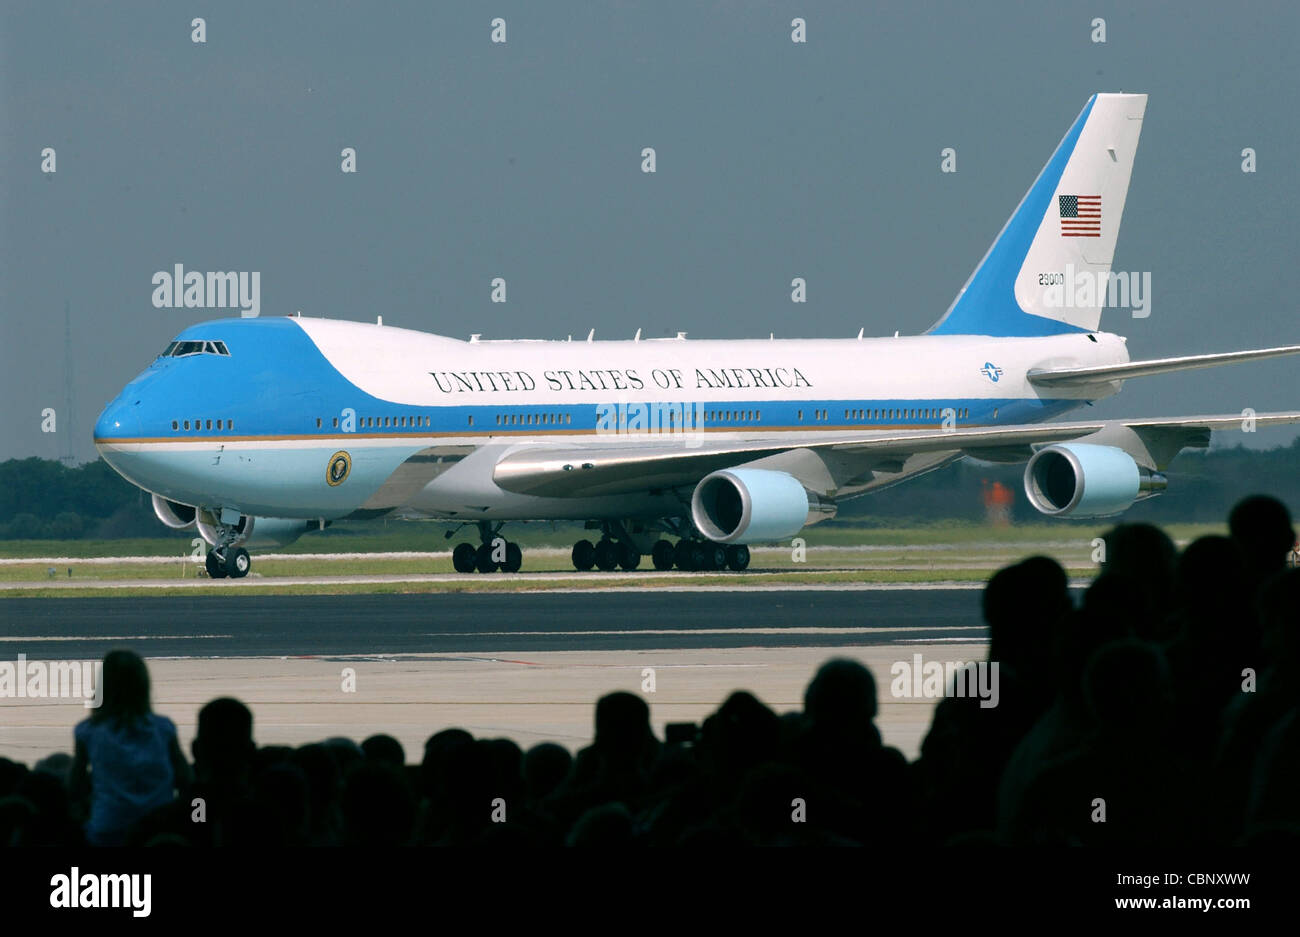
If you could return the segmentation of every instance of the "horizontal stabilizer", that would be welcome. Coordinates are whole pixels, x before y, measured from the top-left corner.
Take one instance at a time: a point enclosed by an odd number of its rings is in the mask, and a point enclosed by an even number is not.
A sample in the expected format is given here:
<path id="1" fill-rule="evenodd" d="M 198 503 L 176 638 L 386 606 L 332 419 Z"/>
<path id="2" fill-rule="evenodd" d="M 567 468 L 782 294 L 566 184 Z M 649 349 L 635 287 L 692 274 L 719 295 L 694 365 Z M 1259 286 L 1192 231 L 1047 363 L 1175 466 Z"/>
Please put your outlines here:
<path id="1" fill-rule="evenodd" d="M 1056 369 L 1036 369 L 1028 371 L 1027 378 L 1033 385 L 1045 387 L 1062 387 L 1086 385 L 1184 370 L 1206 368 L 1289 355 L 1300 354 L 1300 344 L 1272 348 L 1176 357 L 1129 362 L 1125 364 Z"/>

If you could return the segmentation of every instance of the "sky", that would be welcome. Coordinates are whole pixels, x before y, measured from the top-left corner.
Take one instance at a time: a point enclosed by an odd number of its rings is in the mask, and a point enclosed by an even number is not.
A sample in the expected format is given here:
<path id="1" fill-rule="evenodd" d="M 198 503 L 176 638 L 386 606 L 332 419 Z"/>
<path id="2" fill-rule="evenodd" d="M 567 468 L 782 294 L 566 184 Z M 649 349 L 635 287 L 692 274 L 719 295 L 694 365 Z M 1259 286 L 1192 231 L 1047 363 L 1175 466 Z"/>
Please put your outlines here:
<path id="1" fill-rule="evenodd" d="M 174 270 L 258 272 L 261 315 L 302 314 L 372 321 L 466 338 L 598 336 L 812 337 L 921 333 L 942 315 L 1093 91 L 1150 94 L 1114 267 L 1152 276 L 1149 317 L 1108 309 L 1101 328 L 1127 335 L 1134 358 L 1300 343 L 1300 319 L 1290 282 L 1300 238 L 1296 72 L 1300 6 L 1292 3 L 1063 3 L 659 2 L 63 3 L 12 1 L 0 8 L 0 457 L 95 457 L 90 431 L 101 408 L 185 326 L 239 311 L 154 307 L 155 273 Z M 1135 380 L 1087 414 L 1102 418 L 1300 409 L 1300 359 L 1283 360 Z M 1275 429 L 1224 440 L 1258 447 L 1290 443 L 1296 430 Z M 807 280 L 807 303 L 791 303 L 792 278 Z M 490 301 L 494 277 L 506 279 L 507 303 Z M 941 172 L 943 149 L 955 149 L 957 172 Z M 655 148 L 656 172 L 642 173 L 643 148 Z M 790 41 L 795 17 L 805 20 L 807 42 Z M 505 20 L 505 43 L 491 41 L 496 17 Z M 204 17 L 204 42 L 194 42 L 193 17 Z M 357 171 L 341 171 L 350 146 Z M 1241 171 L 1248 146 L 1257 171 Z"/>

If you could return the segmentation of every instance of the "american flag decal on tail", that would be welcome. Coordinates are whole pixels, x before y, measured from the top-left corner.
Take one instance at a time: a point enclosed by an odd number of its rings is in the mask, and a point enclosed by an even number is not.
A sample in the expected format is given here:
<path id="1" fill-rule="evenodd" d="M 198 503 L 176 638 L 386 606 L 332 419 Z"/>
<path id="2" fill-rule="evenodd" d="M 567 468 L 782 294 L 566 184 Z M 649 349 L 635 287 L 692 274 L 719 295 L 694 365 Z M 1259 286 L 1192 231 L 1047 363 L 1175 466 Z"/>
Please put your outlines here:
<path id="1" fill-rule="evenodd" d="M 1067 195 L 1058 195 L 1058 200 L 1062 237 L 1101 237 L 1101 196 Z"/>

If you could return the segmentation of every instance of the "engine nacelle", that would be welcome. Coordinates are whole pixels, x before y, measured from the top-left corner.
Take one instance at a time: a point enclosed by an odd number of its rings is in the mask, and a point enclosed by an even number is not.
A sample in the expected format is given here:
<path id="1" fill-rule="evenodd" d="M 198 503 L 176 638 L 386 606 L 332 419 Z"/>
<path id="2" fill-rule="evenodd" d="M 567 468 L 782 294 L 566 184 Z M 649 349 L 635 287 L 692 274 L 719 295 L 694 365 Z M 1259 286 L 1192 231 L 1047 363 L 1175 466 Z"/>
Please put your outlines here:
<path id="1" fill-rule="evenodd" d="M 692 497 L 692 517 L 698 530 L 710 540 L 723 543 L 780 540 L 791 537 L 810 524 L 834 516 L 835 505 L 806 490 L 801 482 L 787 473 L 763 469 L 738 468 L 716 471 L 698 482 Z"/>
<path id="2" fill-rule="evenodd" d="M 155 493 L 152 497 L 152 506 L 157 518 L 168 527 L 174 529 L 185 529 L 194 525 L 196 518 L 196 507 L 181 504 L 166 499 Z"/>
<path id="3" fill-rule="evenodd" d="M 1164 475 L 1138 465 L 1131 455 L 1117 447 L 1078 443 L 1063 443 L 1049 446 L 1038 451 L 1027 464 L 1024 479 L 1025 490 L 1030 503 L 1041 513 L 1054 516 L 1105 516 L 1121 513 L 1138 500 L 1158 494 L 1167 488 L 1167 480 Z"/>

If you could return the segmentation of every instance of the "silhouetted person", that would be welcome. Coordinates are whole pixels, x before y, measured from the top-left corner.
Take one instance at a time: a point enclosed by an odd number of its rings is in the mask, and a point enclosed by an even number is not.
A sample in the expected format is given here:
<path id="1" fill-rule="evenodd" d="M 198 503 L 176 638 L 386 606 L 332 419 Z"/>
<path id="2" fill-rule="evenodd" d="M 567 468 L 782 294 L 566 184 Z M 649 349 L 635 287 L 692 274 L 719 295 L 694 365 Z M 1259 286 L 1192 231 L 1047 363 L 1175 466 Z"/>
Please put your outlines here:
<path id="1" fill-rule="evenodd" d="M 1066 573 L 1056 561 L 1039 555 L 1000 570 L 989 581 L 983 593 L 982 608 L 989 630 L 989 665 L 998 667 L 998 698 L 991 708 L 975 693 L 945 698 L 938 704 L 914 769 L 921 789 L 923 822 L 934 834 L 946 837 L 972 830 L 991 831 L 995 826 L 997 789 L 1012 752 L 1053 701 L 1056 674 L 1051 664 L 1056 642 L 1061 640 L 1062 619 L 1072 608 Z M 979 671 L 969 666 L 965 676 L 966 687 L 975 687 Z"/>
<path id="2" fill-rule="evenodd" d="M 1170 601 L 1173 590 L 1178 553 L 1173 541 L 1159 528 L 1147 523 L 1120 523 L 1102 536 L 1104 552 L 1101 563 L 1101 576 L 1129 582 L 1132 592 L 1123 611 L 1129 618 L 1133 633 L 1139 637 L 1155 640 L 1171 637 L 1172 627 L 1167 619 Z"/>
<path id="3" fill-rule="evenodd" d="M 1262 642 L 1253 594 L 1252 578 L 1236 541 L 1220 536 L 1205 536 L 1190 544 L 1179 559 L 1174 612 L 1180 631 L 1167 647 L 1177 703 L 1180 737 L 1207 769 L 1215 747 L 1222 710 L 1240 691 L 1245 667 L 1258 670 L 1263 664 Z"/>
<path id="4" fill-rule="evenodd" d="M 1084 694 L 1093 727 L 1078 747 L 1046 765 L 1005 817 L 1000 832 L 1006 841 L 1106 845 L 1165 845 L 1185 842 L 1186 813 L 1191 805 L 1187 784 L 1188 766 L 1170 732 L 1173 724 L 1173 693 L 1167 665 L 1159 648 L 1143 641 L 1125 640 L 1103 646 L 1090 658 L 1084 673 Z"/>
<path id="5" fill-rule="evenodd" d="M 561 823 L 571 823 L 589 808 L 613 801 L 621 802 L 634 811 L 650 788 L 651 772 L 661 746 L 651 730 L 649 707 L 641 696 L 619 691 L 602 696 L 597 703 L 595 717 L 595 737 L 592 744 L 579 752 L 575 759 L 571 776 L 552 802 L 552 810 Z"/>
<path id="6" fill-rule="evenodd" d="M 340 797 L 343 786 L 343 773 L 340 767 L 337 747 L 321 743 L 312 743 L 300 747 L 294 752 L 292 761 L 302 771 L 307 783 L 310 808 L 310 821 L 309 844 L 314 845 L 336 845 L 341 835 L 342 821 L 340 810 Z"/>
<path id="7" fill-rule="evenodd" d="M 179 836 L 194 845 L 228 845 L 237 835 L 239 814 L 252 803 L 252 772 L 256 751 L 252 735 L 253 719 L 251 711 L 240 701 L 227 697 L 212 700 L 200 709 L 196 735 L 190 746 L 194 761 L 194 783 L 178 800 L 153 813 L 141 826 L 136 842 L 143 844 L 165 837 Z"/>
<path id="8" fill-rule="evenodd" d="M 416 812 L 416 801 L 405 774 L 400 768 L 378 761 L 365 760 L 355 763 L 347 773 L 342 798 L 343 844 L 357 846 L 398 846 L 410 843 Z"/>
<path id="9" fill-rule="evenodd" d="M 1219 842 L 1233 842 L 1242 834 L 1258 756 L 1265 747 L 1265 740 L 1273 730 L 1300 702 L 1300 596 L 1300 569 L 1291 569 L 1273 576 L 1259 591 L 1258 607 L 1261 620 L 1264 665 L 1255 671 L 1255 680 L 1248 683 L 1246 675 L 1242 677 L 1239 691 L 1224 710 L 1222 732 L 1214 770 L 1212 801 L 1216 806 L 1217 824 L 1214 832 Z"/>
<path id="10" fill-rule="evenodd" d="M 572 756 L 566 748 L 555 743 L 546 742 L 536 745 L 527 752 L 523 767 L 525 786 L 529 803 L 535 807 L 539 805 L 556 790 L 568 775 L 572 762 Z"/>
<path id="11" fill-rule="evenodd" d="M 809 806 L 810 821 L 858 842 L 879 842 L 898 835 L 904 823 L 910 822 L 905 758 L 894 748 L 884 746 L 874 721 L 878 707 L 876 684 L 871 672 L 856 660 L 834 658 L 821 666 L 805 690 L 802 730 L 788 753 L 816 785 L 804 798 L 811 804 L 818 801 L 816 810 Z"/>
<path id="12" fill-rule="evenodd" d="M 716 783 L 732 791 L 748 771 L 758 764 L 773 760 L 777 753 L 780 736 L 779 719 L 773 711 L 749 692 L 737 691 L 730 694 L 719 709 L 704 720 L 696 750 L 703 768 L 713 776 Z"/>
<path id="13" fill-rule="evenodd" d="M 89 718 L 76 725 L 74 759 L 69 776 L 74 799 L 89 793 L 90 805 L 85 828 L 87 841 L 92 845 L 124 845 L 131 828 L 147 814 L 171 801 L 177 788 L 189 784 L 189 768 L 180 749 L 174 722 L 151 711 L 149 673 L 142 658 L 130 650 L 113 650 L 105 656 L 101 673 L 102 701 Z"/>
<path id="14" fill-rule="evenodd" d="M 1296 536 L 1289 510 L 1280 500 L 1267 495 L 1252 495 L 1241 500 L 1233 508 L 1229 516 L 1230 537 L 1238 544 L 1254 582 L 1260 583 L 1285 568 L 1287 555 L 1296 543 Z"/>
<path id="15" fill-rule="evenodd" d="M 1087 590 L 1080 608 L 1060 616 L 1049 673 L 1056 686 L 1056 694 L 1050 706 L 1026 732 L 1007 759 L 997 790 L 996 816 L 1001 827 L 1040 772 L 1057 759 L 1078 746 L 1092 729 L 1093 721 L 1087 705 L 1083 677 L 1087 662 L 1097 649 L 1111 642 L 1127 640 L 1143 629 L 1143 621 L 1154 615 L 1165 617 L 1165 608 L 1151 609 L 1152 592 L 1131 574 L 1134 567 L 1131 562 L 1112 572 L 1108 567 Z M 1156 568 L 1163 567 L 1163 559 L 1156 559 Z M 1145 531 L 1137 537 L 1150 539 Z"/>
<path id="16" fill-rule="evenodd" d="M 371 736 L 362 742 L 361 747 L 367 761 L 384 763 L 400 769 L 404 769 L 406 762 L 404 750 L 400 742 L 394 737 L 384 734 L 379 734 Z"/>

